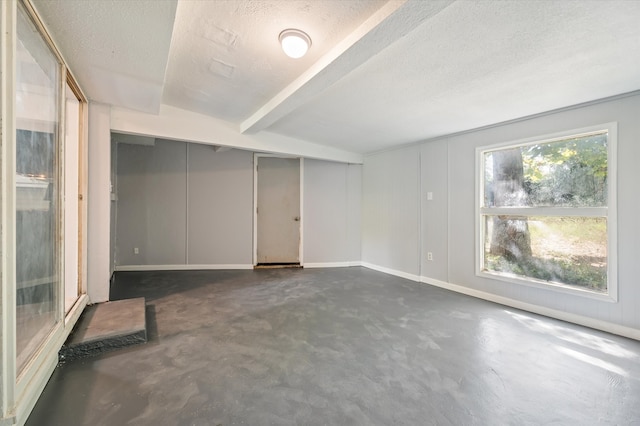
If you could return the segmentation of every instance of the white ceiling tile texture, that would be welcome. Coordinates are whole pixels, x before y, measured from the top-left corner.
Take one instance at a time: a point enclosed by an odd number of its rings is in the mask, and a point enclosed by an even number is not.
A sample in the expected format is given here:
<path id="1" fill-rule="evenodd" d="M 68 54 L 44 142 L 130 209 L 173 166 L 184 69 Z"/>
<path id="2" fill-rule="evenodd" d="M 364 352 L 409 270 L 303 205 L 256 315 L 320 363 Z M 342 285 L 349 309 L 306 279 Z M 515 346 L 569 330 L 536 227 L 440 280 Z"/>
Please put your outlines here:
<path id="1" fill-rule="evenodd" d="M 33 0 L 34 5 L 52 34 L 62 53 L 88 97 L 92 100 L 149 112 L 158 112 L 161 98 L 176 8 L 177 0 L 137 0 L 133 1 L 109 0 Z"/>
<path id="2" fill-rule="evenodd" d="M 551 2 L 502 1 L 498 2 L 456 2 L 352 72 L 338 83 L 272 126 L 271 131 L 364 153 L 475 128 L 640 89 L 640 2 L 586 1 L 573 2 L 563 1 Z"/>
<path id="3" fill-rule="evenodd" d="M 285 95 L 286 107 L 259 128 L 284 135 L 361 154 L 505 121 L 640 89 L 640 1 L 538 0 L 472 1 L 436 2 L 417 0 L 349 0 L 133 0 L 33 0 L 86 93 L 94 100 L 141 111 L 157 112 L 161 103 L 227 121 L 236 126 L 280 100 L 283 90 L 321 64 L 333 77 L 322 80 L 323 69 L 314 73 L 313 91 L 301 88 Z M 339 61 L 326 61 L 326 56 L 384 9 L 409 11 L 433 8 L 408 28 L 406 19 L 397 14 L 385 17 L 384 27 L 371 26 L 366 48 L 345 49 Z M 281 30 L 293 27 L 307 32 L 314 42 L 307 56 L 297 60 L 285 57 L 277 41 Z"/>
<path id="4" fill-rule="evenodd" d="M 238 0 L 231 1 L 218 0 L 214 1 L 179 1 L 168 66 L 163 103 L 238 123 L 251 114 L 275 95 L 385 3 L 385 0 L 288 0 L 272 1 Z M 312 45 L 307 55 L 300 59 L 290 59 L 282 52 L 278 39 L 280 32 L 288 28 L 296 28 L 304 31 L 312 38 Z"/>

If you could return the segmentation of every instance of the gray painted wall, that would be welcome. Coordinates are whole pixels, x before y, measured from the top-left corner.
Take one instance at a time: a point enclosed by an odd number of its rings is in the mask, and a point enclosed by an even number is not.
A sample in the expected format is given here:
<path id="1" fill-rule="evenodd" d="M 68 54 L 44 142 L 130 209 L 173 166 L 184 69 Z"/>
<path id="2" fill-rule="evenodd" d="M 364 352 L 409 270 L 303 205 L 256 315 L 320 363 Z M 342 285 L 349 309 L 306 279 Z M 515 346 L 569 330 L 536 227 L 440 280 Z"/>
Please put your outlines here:
<path id="1" fill-rule="evenodd" d="M 363 176 L 363 261 L 409 274 L 415 274 L 535 305 L 625 326 L 640 330 L 640 288 L 637 284 L 640 273 L 640 222 L 637 216 L 640 206 L 637 188 L 640 177 L 637 164 L 640 159 L 640 96 L 636 95 L 537 117 L 528 120 L 424 143 L 418 146 L 373 155 L 365 158 Z M 475 149 L 479 146 L 511 141 L 606 123 L 618 121 L 618 286 L 619 303 L 595 300 L 550 290 L 516 285 L 501 281 L 476 277 L 475 271 Z M 426 261 L 426 251 L 433 251 L 434 261 Z M 434 192 L 433 201 L 426 201 L 426 192 Z M 420 176 L 420 188 L 412 183 L 415 176 Z M 416 239 L 419 234 L 422 240 L 417 244 Z M 405 225 L 412 229 L 404 231 Z"/>
<path id="2" fill-rule="evenodd" d="M 189 230 L 188 235 L 188 264 L 251 264 L 253 256 L 252 252 L 253 238 L 252 230 L 253 224 L 253 156 L 251 152 L 236 150 L 217 152 L 210 146 L 194 144 L 189 144 L 189 163 L 188 182 L 189 186 L 188 217 Z"/>
<path id="3" fill-rule="evenodd" d="M 421 175 L 421 196 L 420 194 L 422 237 L 421 244 L 422 250 L 420 275 L 443 281 L 448 281 L 448 249 L 449 245 L 447 229 L 443 224 L 448 224 L 448 202 L 449 198 L 447 173 L 448 169 L 447 161 L 443 161 L 448 157 L 448 147 L 446 141 L 434 141 L 434 142 L 422 145 L 420 151 L 420 155 L 422 166 L 420 171 Z M 427 261 L 427 255 L 430 251 L 433 256 L 433 261 Z M 427 193 L 432 193 L 432 200 L 427 199 Z"/>
<path id="4" fill-rule="evenodd" d="M 118 144 L 117 165 L 118 199 L 117 210 L 116 265 L 166 265 L 185 264 L 186 254 L 186 143 L 157 140 L 155 146 Z M 136 246 L 139 250 L 139 254 L 133 253 Z"/>
<path id="5" fill-rule="evenodd" d="M 360 220 L 361 190 L 361 166 L 306 159 L 304 163 L 304 202 L 303 207 L 304 223 L 304 263 L 319 263 L 358 262 L 360 258 L 360 250 L 361 228 Z"/>
<path id="6" fill-rule="evenodd" d="M 253 153 L 241 150 L 215 151 L 211 146 L 161 140 L 156 140 L 155 146 L 117 144 L 117 175 L 116 266 L 149 265 L 191 265 L 230 266 L 251 265 L 253 260 Z M 304 227 L 304 261 L 308 263 L 345 262 L 360 261 L 360 228 L 361 166 L 305 159 L 303 223 Z M 140 254 L 133 254 L 136 246 Z"/>
<path id="7" fill-rule="evenodd" d="M 420 228 L 419 206 L 420 200 L 419 184 L 420 174 L 420 147 L 413 146 L 366 157 L 363 167 L 363 206 L 362 260 L 367 263 L 413 275 L 418 275 L 420 266 L 419 256 Z"/>

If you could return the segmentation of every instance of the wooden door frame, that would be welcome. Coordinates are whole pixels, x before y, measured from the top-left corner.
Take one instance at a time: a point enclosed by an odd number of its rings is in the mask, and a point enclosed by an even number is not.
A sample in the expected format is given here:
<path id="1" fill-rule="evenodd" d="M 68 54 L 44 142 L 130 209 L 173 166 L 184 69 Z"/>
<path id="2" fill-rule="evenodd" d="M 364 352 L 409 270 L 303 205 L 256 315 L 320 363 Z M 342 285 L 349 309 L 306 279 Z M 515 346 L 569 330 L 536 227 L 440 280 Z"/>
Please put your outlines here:
<path id="1" fill-rule="evenodd" d="M 77 217 L 78 227 L 76 236 L 78 256 L 76 290 L 77 296 L 74 304 L 78 303 L 79 299 L 87 293 L 87 265 L 86 261 L 87 251 L 87 205 L 86 201 L 87 195 L 88 171 L 88 163 L 87 159 L 88 147 L 88 103 L 86 98 L 70 71 L 67 68 L 66 80 L 66 84 L 73 93 L 78 101 L 78 118 L 79 122 L 78 135 L 78 154 L 76 167 L 78 168 L 78 204 Z M 66 287 L 68 283 L 65 282 L 62 290 L 66 294 Z M 67 312 L 63 309 L 64 314 L 68 315 L 74 307 Z M 64 238 L 74 238 L 69 235 Z M 66 145 L 66 135 L 64 142 Z"/>
<path id="2" fill-rule="evenodd" d="M 254 168 L 253 201 L 253 265 L 256 266 L 258 262 L 257 250 L 258 244 L 258 219 L 257 215 L 258 199 L 258 164 L 259 158 L 264 157 L 278 158 L 295 159 L 299 159 L 299 170 L 300 178 L 299 182 L 300 200 L 299 213 L 300 217 L 299 226 L 299 233 L 300 237 L 299 242 L 298 256 L 300 265 L 303 266 L 304 236 L 303 230 L 304 216 L 303 210 L 304 198 L 304 157 L 291 156 L 280 154 L 272 154 L 254 153 L 254 159 L 253 164 Z"/>

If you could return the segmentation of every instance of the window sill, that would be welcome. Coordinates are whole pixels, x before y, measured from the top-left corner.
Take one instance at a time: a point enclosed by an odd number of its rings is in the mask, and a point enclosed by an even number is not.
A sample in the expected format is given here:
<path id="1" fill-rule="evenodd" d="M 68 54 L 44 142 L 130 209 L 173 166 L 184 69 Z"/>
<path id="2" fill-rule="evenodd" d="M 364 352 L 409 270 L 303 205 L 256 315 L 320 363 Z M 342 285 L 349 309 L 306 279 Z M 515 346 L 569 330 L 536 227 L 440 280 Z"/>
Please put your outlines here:
<path id="1" fill-rule="evenodd" d="M 506 282 L 517 285 L 536 288 L 558 293 L 563 293 L 610 303 L 617 303 L 616 292 L 609 288 L 607 293 L 600 293 L 593 291 L 563 284 L 523 278 L 519 276 L 500 273 L 496 273 L 488 271 L 477 271 L 476 276 L 484 278 Z"/>

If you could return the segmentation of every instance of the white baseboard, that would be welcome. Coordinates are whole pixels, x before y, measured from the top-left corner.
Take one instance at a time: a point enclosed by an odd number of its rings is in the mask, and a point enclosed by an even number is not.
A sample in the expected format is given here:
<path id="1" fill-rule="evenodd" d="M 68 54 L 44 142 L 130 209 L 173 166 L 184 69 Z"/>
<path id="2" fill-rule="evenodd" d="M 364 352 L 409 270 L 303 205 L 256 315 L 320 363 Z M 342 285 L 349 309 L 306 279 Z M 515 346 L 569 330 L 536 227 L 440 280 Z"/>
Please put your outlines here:
<path id="1" fill-rule="evenodd" d="M 361 266 L 370 269 L 385 273 L 399 277 L 414 281 L 420 282 L 420 278 L 418 275 L 410 274 L 405 272 L 392 269 L 380 266 L 366 262 L 361 262 Z"/>
<path id="2" fill-rule="evenodd" d="M 633 328 L 562 311 L 528 303 L 459 285 L 427 277 L 415 275 L 372 264 L 362 261 L 361 266 L 378 271 L 410 280 L 424 283 L 456 292 L 514 308 L 557 319 L 636 340 L 640 340 L 640 330 Z"/>
<path id="3" fill-rule="evenodd" d="M 420 277 L 420 281 L 424 283 L 456 292 L 503 305 L 572 323 L 599 330 L 629 338 L 636 340 L 640 340 L 640 330 L 583 316 L 528 303 L 505 297 L 459 285 L 426 277 Z"/>
<path id="4" fill-rule="evenodd" d="M 184 270 L 225 270 L 253 269 L 254 265 L 250 264 L 181 264 L 177 265 L 120 265 L 115 267 L 115 271 L 161 271 Z"/>
<path id="5" fill-rule="evenodd" d="M 216 265 L 206 264 L 181 264 L 179 265 L 120 265 L 115 267 L 115 271 L 159 271 L 182 270 L 228 270 L 253 269 L 254 265 L 250 264 L 220 264 Z M 331 262 L 305 263 L 303 264 L 304 268 L 329 268 L 346 267 L 361 266 L 361 262 L 357 261 L 351 261 L 347 262 Z"/>
<path id="6" fill-rule="evenodd" d="M 16 414 L 15 418 L 18 425 L 24 425 L 29 416 L 36 404 L 59 362 L 58 355 L 58 351 L 54 350 L 47 354 L 39 369 L 38 373 L 23 396 L 19 400 L 16 407 Z M 59 350 L 65 342 L 61 340 L 56 346 Z"/>
<path id="7" fill-rule="evenodd" d="M 331 268 L 348 267 L 361 266 L 361 261 L 351 261 L 349 262 L 330 262 L 308 263 L 304 263 L 304 268 Z"/>

